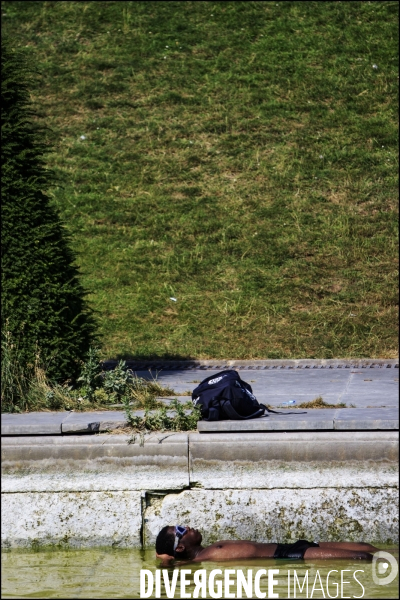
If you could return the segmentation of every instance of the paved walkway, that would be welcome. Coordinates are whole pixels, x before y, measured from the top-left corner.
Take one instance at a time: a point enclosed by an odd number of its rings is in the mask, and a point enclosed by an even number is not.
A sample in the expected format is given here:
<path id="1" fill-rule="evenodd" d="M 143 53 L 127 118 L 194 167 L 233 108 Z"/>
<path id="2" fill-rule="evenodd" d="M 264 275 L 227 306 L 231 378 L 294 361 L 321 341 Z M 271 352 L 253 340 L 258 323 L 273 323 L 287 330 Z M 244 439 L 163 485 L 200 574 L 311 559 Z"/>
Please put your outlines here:
<path id="1" fill-rule="evenodd" d="M 178 362 L 158 364 L 128 363 L 140 377 L 157 379 L 162 385 L 171 387 L 178 396 L 195 388 L 202 379 L 226 368 L 237 368 L 243 380 L 250 383 L 258 400 L 277 408 L 284 407 L 285 402 L 295 400 L 297 405 L 321 396 L 325 402 L 332 404 L 344 403 L 347 408 L 308 410 L 306 414 L 275 415 L 246 422 L 224 421 L 213 423 L 199 422 L 198 428 L 199 432 L 247 431 L 382 430 L 398 429 L 398 360 L 372 360 L 360 359 L 350 361 L 326 360 L 270 361 L 226 361 Z M 75 433 L 92 433 L 109 430 L 127 425 L 123 409 L 103 412 L 68 412 L 12 414 L 2 414 L 2 435 L 58 435 Z M 188 396 L 181 396 L 180 401 L 188 401 Z"/>

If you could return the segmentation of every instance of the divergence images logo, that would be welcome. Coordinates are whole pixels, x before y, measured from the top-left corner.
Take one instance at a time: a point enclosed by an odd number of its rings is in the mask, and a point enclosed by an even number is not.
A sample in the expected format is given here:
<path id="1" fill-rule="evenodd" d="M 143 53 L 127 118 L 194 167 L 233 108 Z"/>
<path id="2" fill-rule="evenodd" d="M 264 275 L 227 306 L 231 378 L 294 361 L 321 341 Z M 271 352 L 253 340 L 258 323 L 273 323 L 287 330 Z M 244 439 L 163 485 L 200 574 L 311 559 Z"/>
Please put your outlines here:
<path id="1" fill-rule="evenodd" d="M 398 565 L 396 560 L 394 556 L 387 552 L 383 551 L 378 551 L 373 555 L 372 570 L 372 575 L 374 583 L 378 585 L 387 585 L 391 583 L 396 577 L 398 573 Z"/>

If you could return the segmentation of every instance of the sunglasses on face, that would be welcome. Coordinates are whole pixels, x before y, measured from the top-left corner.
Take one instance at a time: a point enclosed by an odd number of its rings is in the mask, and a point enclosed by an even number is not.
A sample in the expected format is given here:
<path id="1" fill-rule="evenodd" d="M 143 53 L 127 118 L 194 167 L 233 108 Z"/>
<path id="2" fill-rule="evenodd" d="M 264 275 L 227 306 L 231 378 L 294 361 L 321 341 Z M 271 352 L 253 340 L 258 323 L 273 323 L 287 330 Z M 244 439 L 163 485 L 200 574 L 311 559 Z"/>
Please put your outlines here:
<path id="1" fill-rule="evenodd" d="M 188 530 L 186 527 L 181 526 L 177 525 L 176 527 L 175 525 L 175 533 L 174 550 L 174 554 L 181 538 L 183 537 Z"/>

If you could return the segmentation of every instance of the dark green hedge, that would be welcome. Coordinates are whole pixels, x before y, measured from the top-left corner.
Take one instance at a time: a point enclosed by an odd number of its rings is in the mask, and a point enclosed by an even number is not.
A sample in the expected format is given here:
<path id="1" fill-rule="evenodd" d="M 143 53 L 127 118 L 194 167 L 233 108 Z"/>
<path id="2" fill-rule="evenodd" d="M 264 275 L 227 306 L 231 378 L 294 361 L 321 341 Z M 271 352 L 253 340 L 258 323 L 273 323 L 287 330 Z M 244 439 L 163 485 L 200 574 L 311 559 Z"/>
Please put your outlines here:
<path id="1" fill-rule="evenodd" d="M 85 300 L 85 292 L 79 280 L 79 271 L 74 263 L 75 257 L 69 246 L 69 239 L 57 212 L 50 202 L 46 192 L 54 181 L 54 175 L 46 168 L 44 155 L 48 150 L 45 131 L 34 123 L 34 111 L 30 102 L 29 91 L 35 77 L 24 55 L 11 49 L 9 42 L 3 40 L 1 60 L 1 122 L 2 134 L 1 157 L 2 207 L 1 233 L 2 299 L 2 331 L 9 330 L 18 345 L 23 366 L 33 365 L 38 347 L 50 378 L 62 380 L 76 376 L 80 360 L 84 357 L 95 337 L 95 319 Z"/>

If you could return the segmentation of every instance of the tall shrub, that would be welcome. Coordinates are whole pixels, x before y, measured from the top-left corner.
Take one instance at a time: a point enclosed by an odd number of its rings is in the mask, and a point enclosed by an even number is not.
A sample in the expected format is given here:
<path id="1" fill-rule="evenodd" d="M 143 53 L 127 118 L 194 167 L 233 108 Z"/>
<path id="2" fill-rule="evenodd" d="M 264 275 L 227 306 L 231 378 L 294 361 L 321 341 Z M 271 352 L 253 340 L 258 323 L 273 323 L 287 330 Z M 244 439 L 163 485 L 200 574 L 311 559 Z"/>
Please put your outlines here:
<path id="1" fill-rule="evenodd" d="M 50 202 L 46 192 L 54 181 L 54 175 L 46 169 L 44 156 L 49 150 L 44 129 L 35 124 L 35 111 L 30 101 L 29 90 L 34 80 L 34 75 L 22 53 L 12 51 L 9 42 L 3 40 L 1 46 L 1 126 L 2 134 L 1 157 L 2 207 L 1 234 L 2 298 L 1 321 L 3 334 L 7 332 L 18 345 L 18 355 L 23 368 L 33 367 L 38 350 L 49 377 L 59 380 L 75 377 L 78 371 L 79 361 L 85 355 L 95 336 L 95 321 L 85 299 L 85 292 L 80 282 L 78 269 L 74 263 L 75 257 L 70 247 L 70 240 L 57 212 Z"/>

